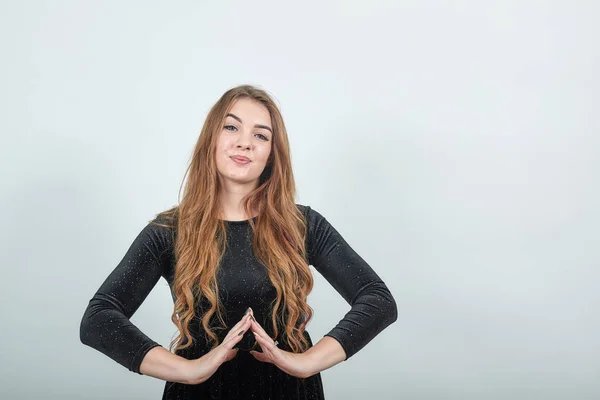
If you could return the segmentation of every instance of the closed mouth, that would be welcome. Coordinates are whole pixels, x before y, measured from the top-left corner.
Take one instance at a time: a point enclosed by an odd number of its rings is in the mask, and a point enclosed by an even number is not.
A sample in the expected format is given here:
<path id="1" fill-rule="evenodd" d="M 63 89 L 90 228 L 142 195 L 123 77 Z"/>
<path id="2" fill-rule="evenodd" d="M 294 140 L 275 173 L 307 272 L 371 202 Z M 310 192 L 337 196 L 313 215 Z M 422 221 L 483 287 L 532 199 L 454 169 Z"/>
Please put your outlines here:
<path id="1" fill-rule="evenodd" d="M 241 162 L 250 162 L 251 160 L 246 157 L 240 156 L 231 156 L 230 158 L 236 161 Z"/>

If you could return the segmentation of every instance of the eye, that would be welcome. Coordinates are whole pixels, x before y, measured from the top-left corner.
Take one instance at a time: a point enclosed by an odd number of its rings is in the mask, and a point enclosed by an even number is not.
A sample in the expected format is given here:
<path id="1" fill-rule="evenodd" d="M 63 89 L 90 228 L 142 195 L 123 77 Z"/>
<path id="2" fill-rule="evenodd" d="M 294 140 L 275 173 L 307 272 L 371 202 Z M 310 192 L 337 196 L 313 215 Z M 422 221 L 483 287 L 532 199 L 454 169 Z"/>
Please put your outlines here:
<path id="1" fill-rule="evenodd" d="M 238 129 L 235 126 L 231 125 L 227 125 L 223 127 L 225 128 L 224 129 L 228 130 L 229 131 L 233 131 Z M 230 129 L 231 128 L 233 129 Z"/>
<path id="2" fill-rule="evenodd" d="M 261 137 L 261 140 L 267 141 L 269 140 L 268 137 L 264 136 L 266 135 L 260 134 L 255 134 L 260 137 Z"/>

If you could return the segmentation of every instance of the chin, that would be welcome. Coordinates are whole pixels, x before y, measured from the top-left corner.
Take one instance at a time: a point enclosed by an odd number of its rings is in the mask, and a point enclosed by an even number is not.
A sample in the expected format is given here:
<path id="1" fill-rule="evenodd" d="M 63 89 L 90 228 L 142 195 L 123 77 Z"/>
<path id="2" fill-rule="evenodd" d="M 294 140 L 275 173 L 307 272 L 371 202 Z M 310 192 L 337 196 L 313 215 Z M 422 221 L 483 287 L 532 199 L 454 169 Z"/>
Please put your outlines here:
<path id="1" fill-rule="evenodd" d="M 254 177 L 242 176 L 225 175 L 221 177 L 223 178 L 227 181 L 238 184 L 247 184 L 258 181 L 259 177 L 253 178 Z"/>

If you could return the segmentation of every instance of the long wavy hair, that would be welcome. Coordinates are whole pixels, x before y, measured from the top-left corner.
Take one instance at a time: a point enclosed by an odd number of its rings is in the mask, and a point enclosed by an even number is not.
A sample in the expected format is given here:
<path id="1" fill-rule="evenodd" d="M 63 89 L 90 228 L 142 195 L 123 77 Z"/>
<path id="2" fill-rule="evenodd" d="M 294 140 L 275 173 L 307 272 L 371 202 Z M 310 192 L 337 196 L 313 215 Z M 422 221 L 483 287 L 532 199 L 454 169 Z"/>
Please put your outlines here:
<path id="1" fill-rule="evenodd" d="M 224 125 L 226 116 L 236 100 L 244 97 L 252 99 L 265 106 L 269 111 L 273 130 L 272 149 L 265 168 L 260 177 L 258 186 L 242 200 L 246 215 L 252 216 L 254 211 L 258 211 L 256 222 L 251 218 L 249 222 L 253 233 L 253 247 L 255 256 L 266 268 L 277 295 L 273 303 L 272 324 L 275 335 L 282 329 L 281 336 L 294 352 L 304 352 L 309 346 L 303 332 L 313 313 L 306 300 L 313 287 L 313 278 L 307 262 L 305 244 L 307 222 L 295 203 L 295 183 L 292 169 L 288 136 L 280 110 L 267 92 L 254 86 L 243 85 L 228 89 L 209 111 L 184 177 L 189 174 L 179 205 L 156 215 L 170 221 L 176 232 L 175 246 L 174 309 L 171 319 L 178 329 L 178 334 L 170 344 L 171 351 L 182 350 L 194 344 L 189 325 L 196 317 L 195 306 L 196 302 L 204 301 L 211 305 L 200 317 L 207 339 L 215 349 L 219 340 L 214 329 L 227 329 L 223 317 L 223 307 L 220 302 L 216 276 L 226 245 L 226 229 L 218 196 L 220 188 L 215 158 L 215 150 L 218 137 Z M 215 319 L 221 326 L 210 326 Z"/>

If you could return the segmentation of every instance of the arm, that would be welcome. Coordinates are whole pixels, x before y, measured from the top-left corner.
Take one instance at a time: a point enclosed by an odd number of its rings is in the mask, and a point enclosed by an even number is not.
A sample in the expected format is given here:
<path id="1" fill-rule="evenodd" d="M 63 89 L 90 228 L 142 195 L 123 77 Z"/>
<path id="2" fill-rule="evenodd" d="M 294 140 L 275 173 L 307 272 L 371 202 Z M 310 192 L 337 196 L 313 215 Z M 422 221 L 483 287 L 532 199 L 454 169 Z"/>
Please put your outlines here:
<path id="1" fill-rule="evenodd" d="M 304 354 L 307 358 L 308 370 L 306 374 L 306 377 L 310 376 L 325 370 L 345 360 L 346 358 L 346 353 L 340 343 L 335 339 L 325 335 L 321 340 L 307 350 Z"/>
<path id="2" fill-rule="evenodd" d="M 261 348 L 261 352 L 253 351 L 249 352 L 259 361 L 272 363 L 288 374 L 303 378 L 311 376 L 335 365 L 349 358 L 361 349 L 386 327 L 397 319 L 397 310 L 395 301 L 385 284 L 365 261 L 353 250 L 323 216 L 306 206 L 302 206 L 308 221 L 307 244 L 307 253 L 309 264 L 313 265 L 332 285 L 352 307 L 340 322 L 316 344 L 303 353 L 293 353 L 279 349 L 274 341 L 255 320 L 252 320 L 252 330 Z"/>
<path id="3" fill-rule="evenodd" d="M 142 303 L 156 284 L 163 272 L 162 262 L 168 246 L 170 231 L 166 228 L 148 224 L 137 236 L 120 262 L 100 287 L 88 304 L 80 324 L 80 342 L 101 352 L 132 371 L 140 374 L 140 364 L 150 350 L 160 345 L 148 337 L 129 320 Z M 160 354 L 157 350 L 154 354 Z"/>
<path id="4" fill-rule="evenodd" d="M 309 263 L 320 273 L 349 304 L 351 308 L 340 322 L 320 341 L 307 352 L 313 361 L 316 372 L 330 367 L 353 356 L 383 330 L 397 319 L 397 308 L 395 300 L 386 285 L 369 265 L 355 252 L 339 233 L 320 213 L 306 206 L 305 212 L 308 222 L 307 245 Z"/>
<path id="5" fill-rule="evenodd" d="M 140 374 L 150 376 L 170 382 L 190 384 L 196 384 L 190 372 L 191 365 L 189 360 L 174 354 L 160 345 L 149 350 L 143 360 L 139 368 Z"/>

